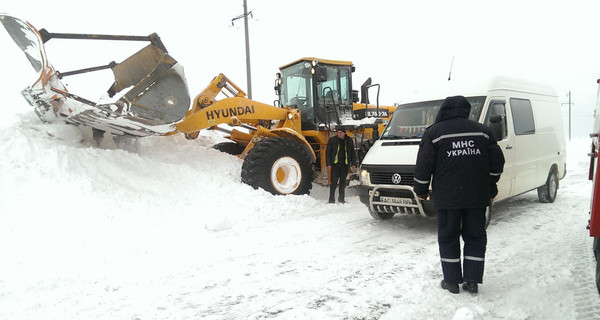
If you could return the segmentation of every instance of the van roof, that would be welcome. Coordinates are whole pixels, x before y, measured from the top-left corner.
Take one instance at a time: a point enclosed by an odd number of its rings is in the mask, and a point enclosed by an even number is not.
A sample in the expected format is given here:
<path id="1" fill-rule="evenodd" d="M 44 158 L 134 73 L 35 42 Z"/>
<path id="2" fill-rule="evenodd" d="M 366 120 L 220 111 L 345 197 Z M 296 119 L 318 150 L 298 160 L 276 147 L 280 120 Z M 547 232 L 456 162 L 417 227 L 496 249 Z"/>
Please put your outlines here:
<path id="1" fill-rule="evenodd" d="M 527 93 L 550 96 L 557 96 L 555 89 L 550 85 L 508 76 L 500 75 L 487 78 L 479 78 L 475 77 L 468 80 L 459 80 L 441 81 L 424 85 L 428 88 L 423 88 L 414 93 L 409 97 L 400 97 L 403 101 L 400 103 L 407 103 L 421 101 L 444 99 L 449 96 L 463 95 L 464 96 L 487 96 L 489 91 L 498 90 L 508 90 Z"/>

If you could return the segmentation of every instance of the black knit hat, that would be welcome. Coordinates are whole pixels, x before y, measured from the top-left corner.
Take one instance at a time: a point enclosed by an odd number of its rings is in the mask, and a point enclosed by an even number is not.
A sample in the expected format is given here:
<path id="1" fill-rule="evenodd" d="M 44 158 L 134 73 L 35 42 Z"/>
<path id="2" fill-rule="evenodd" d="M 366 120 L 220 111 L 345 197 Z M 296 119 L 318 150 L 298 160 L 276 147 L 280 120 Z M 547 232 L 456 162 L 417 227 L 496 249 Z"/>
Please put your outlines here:
<path id="1" fill-rule="evenodd" d="M 345 128 L 341 126 L 337 126 L 335 129 L 336 133 L 338 131 L 342 131 L 342 132 L 346 133 L 346 132 Z"/>

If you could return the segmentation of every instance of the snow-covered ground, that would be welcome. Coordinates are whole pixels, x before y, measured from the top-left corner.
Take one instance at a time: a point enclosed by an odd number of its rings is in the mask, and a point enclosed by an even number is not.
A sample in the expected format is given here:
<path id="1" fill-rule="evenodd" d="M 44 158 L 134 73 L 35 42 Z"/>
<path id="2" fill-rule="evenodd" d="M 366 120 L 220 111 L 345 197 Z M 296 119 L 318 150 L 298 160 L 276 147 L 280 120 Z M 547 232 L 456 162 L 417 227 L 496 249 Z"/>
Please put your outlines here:
<path id="1" fill-rule="evenodd" d="M 215 132 L 204 132 L 198 140 L 189 141 L 180 136 L 144 138 L 120 143 L 118 147 L 108 139 L 98 147 L 92 141 L 89 131 L 65 124 L 42 124 L 23 101 L 12 101 L 10 110 L 0 123 L 0 319 L 140 319 L 577 319 L 600 319 L 600 306 L 593 282 L 594 262 L 590 239 L 586 230 L 591 183 L 587 180 L 589 139 L 582 138 L 569 142 L 568 175 L 562 182 L 554 204 L 540 204 L 534 191 L 496 205 L 490 227 L 485 276 L 478 295 L 453 295 L 439 288 L 441 273 L 436 238 L 436 219 L 400 215 L 388 221 L 373 220 L 356 196 L 350 196 L 348 205 L 326 204 L 327 188 L 315 185 L 310 196 L 274 196 L 262 190 L 255 190 L 240 182 L 241 160 L 209 148 L 223 138 Z"/>

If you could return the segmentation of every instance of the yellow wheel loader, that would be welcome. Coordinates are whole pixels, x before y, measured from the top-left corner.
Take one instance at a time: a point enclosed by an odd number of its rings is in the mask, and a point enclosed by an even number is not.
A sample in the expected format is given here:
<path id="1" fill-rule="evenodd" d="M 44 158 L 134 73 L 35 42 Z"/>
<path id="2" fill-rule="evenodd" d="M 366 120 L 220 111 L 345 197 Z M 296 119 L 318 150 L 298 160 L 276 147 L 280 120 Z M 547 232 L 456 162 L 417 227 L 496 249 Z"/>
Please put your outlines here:
<path id="1" fill-rule="evenodd" d="M 304 58 L 283 66 L 276 75 L 275 90 L 279 98 L 271 105 L 248 99 L 244 91 L 222 74 L 214 78 L 206 88 L 191 101 L 182 67 L 168 52 L 158 35 L 139 36 L 57 33 L 37 29 L 27 22 L 12 16 L 0 14 L 0 21 L 13 39 L 25 54 L 39 76 L 33 84 L 23 90 L 22 94 L 43 122 L 59 121 L 92 127 L 95 133 L 109 132 L 113 135 L 136 136 L 183 134 L 189 139 L 197 138 L 200 130 L 211 129 L 225 131 L 230 142 L 220 143 L 213 148 L 238 156 L 244 160 L 241 175 L 242 181 L 256 188 L 262 188 L 274 194 L 309 194 L 313 181 L 328 185 L 325 161 L 326 145 L 336 126 L 343 126 L 354 140 L 360 159 L 388 122 L 395 108 L 369 104 L 368 97 L 369 87 L 379 89 L 378 85 L 372 85 L 369 78 L 362 86 L 362 102 L 358 98 L 358 91 L 352 90 L 352 73 L 354 69 L 352 62 Z M 48 62 L 44 45 L 48 40 L 57 39 L 76 39 L 150 42 L 146 46 L 120 63 L 112 62 L 105 65 L 65 72 L 58 71 Z M 106 96 L 95 102 L 69 92 L 61 80 L 65 77 L 110 69 L 115 81 L 107 88 Z"/>

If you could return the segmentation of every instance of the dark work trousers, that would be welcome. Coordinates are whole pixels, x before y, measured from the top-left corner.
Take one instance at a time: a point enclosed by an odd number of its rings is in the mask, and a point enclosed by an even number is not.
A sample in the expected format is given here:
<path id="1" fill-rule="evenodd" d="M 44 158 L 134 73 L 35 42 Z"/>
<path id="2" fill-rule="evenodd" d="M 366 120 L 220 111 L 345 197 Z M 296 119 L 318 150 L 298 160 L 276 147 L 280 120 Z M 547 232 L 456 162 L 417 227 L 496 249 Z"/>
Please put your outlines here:
<path id="1" fill-rule="evenodd" d="M 335 191 L 339 184 L 339 196 L 338 201 L 345 201 L 345 193 L 346 179 L 348 171 L 348 165 L 338 163 L 331 166 L 331 180 L 329 201 L 332 202 L 335 200 Z"/>
<path id="2" fill-rule="evenodd" d="M 485 214 L 486 208 L 465 208 L 463 209 L 437 209 L 438 213 L 438 241 L 442 268 L 444 279 L 447 283 L 462 283 L 463 281 L 473 281 L 478 283 L 482 283 L 484 268 L 484 261 L 487 242 L 487 238 L 485 226 Z M 461 260 L 460 239 L 461 235 L 464 243 L 463 258 L 463 263 L 464 277 L 461 269 Z"/>

